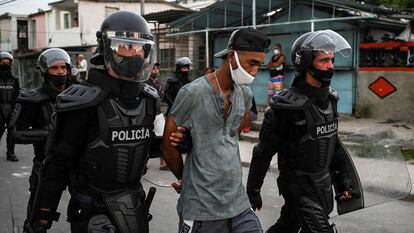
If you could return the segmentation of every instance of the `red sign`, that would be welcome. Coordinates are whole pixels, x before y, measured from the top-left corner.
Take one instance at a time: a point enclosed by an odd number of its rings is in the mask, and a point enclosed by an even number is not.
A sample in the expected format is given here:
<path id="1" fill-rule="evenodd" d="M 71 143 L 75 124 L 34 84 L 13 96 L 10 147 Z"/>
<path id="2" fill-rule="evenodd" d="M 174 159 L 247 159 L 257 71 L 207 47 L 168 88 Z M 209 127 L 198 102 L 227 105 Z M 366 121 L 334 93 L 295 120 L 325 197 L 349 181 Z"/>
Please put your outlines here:
<path id="1" fill-rule="evenodd" d="M 377 95 L 378 97 L 383 98 L 389 95 L 397 90 L 396 87 L 391 84 L 385 77 L 381 76 L 369 85 L 369 89 Z"/>

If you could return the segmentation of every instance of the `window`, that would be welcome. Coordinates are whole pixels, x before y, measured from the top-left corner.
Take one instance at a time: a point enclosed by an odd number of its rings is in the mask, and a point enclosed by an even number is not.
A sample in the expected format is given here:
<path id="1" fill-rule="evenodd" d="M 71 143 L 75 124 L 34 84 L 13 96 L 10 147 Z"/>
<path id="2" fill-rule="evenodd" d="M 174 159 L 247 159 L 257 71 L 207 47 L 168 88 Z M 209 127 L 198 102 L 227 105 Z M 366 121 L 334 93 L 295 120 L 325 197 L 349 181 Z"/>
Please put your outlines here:
<path id="1" fill-rule="evenodd" d="M 105 17 L 106 17 L 112 13 L 120 10 L 118 9 L 120 8 L 114 7 L 113 7 L 105 6 Z"/>
<path id="2" fill-rule="evenodd" d="M 200 46 L 198 49 L 198 62 L 199 70 L 205 70 L 206 66 L 206 47 L 204 46 Z"/>
<path id="3" fill-rule="evenodd" d="M 74 17 L 72 20 L 72 25 L 70 25 L 74 28 L 80 27 L 79 26 L 78 12 L 75 12 Z"/>
<path id="4" fill-rule="evenodd" d="M 63 28 L 65 29 L 70 28 L 70 15 L 69 13 L 65 13 L 63 16 L 63 24 L 64 22 Z"/>
<path id="5" fill-rule="evenodd" d="M 68 11 L 61 11 L 60 14 L 60 29 L 66 29 L 71 28 L 71 13 Z"/>
<path id="6" fill-rule="evenodd" d="M 175 49 L 173 48 L 168 48 L 166 49 L 160 49 L 160 67 L 162 67 L 162 69 L 173 69 L 175 66 Z"/>

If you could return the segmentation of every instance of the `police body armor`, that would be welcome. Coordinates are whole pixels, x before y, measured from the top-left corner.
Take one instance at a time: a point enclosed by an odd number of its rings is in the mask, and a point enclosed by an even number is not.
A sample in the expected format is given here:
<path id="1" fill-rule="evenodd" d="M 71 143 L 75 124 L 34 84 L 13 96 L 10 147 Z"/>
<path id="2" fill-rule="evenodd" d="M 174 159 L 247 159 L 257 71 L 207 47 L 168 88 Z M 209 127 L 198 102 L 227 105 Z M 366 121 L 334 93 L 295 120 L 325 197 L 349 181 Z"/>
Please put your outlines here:
<path id="1" fill-rule="evenodd" d="M 338 99 L 334 90 L 330 90 L 329 102 L 326 109 L 321 109 L 315 104 L 313 100 L 302 94 L 295 87 L 283 91 L 274 97 L 271 107 L 275 109 L 281 109 L 300 110 L 304 111 L 305 120 L 301 124 L 306 124 L 307 129 L 307 133 L 297 140 L 286 142 L 287 148 L 281 149 L 278 155 L 278 162 L 280 173 L 280 178 L 283 179 L 284 175 L 293 173 L 300 185 L 307 192 L 313 194 L 300 197 L 298 211 L 307 226 L 311 232 L 331 232 L 333 227 L 329 224 L 327 214 L 333 211 L 333 192 L 330 168 L 331 162 L 334 155 L 334 150 L 337 137 L 338 114 L 336 108 L 336 103 Z M 316 197 L 316 200 L 309 199 L 308 196 Z M 286 174 L 284 170 L 289 170 Z"/>
<path id="2" fill-rule="evenodd" d="M 98 107 L 98 116 L 99 120 L 100 136 L 88 145 L 87 151 L 84 155 L 81 162 L 80 172 L 87 175 L 88 182 L 91 187 L 101 192 L 112 192 L 128 188 L 132 185 L 136 186 L 140 181 L 149 153 L 149 149 L 151 133 L 153 129 L 153 121 L 155 117 L 155 113 L 153 101 L 148 98 L 143 98 L 137 108 L 133 110 L 124 108 L 116 99 L 106 99 Z"/>
<path id="3" fill-rule="evenodd" d="M 108 97 L 107 91 L 95 86 L 90 86 L 84 85 L 73 85 L 58 96 L 56 112 L 96 105 L 99 124 L 99 136 L 90 143 L 81 157 L 79 168 L 75 177 L 81 177 L 70 183 L 77 195 L 82 196 L 83 189 L 92 189 L 96 193 L 100 194 L 120 233 L 139 232 L 148 232 L 148 211 L 145 201 L 145 195 L 140 182 L 148 159 L 154 121 L 156 114 L 156 100 L 153 93 L 157 91 L 145 84 L 143 92 L 138 99 L 139 103 L 135 109 L 126 108 L 117 98 Z"/>
<path id="4" fill-rule="evenodd" d="M 46 142 L 48 136 L 51 129 L 51 117 L 53 112 L 53 108 L 54 100 L 45 93 L 44 94 L 43 88 L 40 88 L 36 90 L 25 91 L 21 91 L 18 97 L 17 97 L 15 106 L 10 118 L 10 122 L 9 124 L 13 129 L 14 142 L 17 144 L 32 144 L 40 142 Z M 26 126 L 22 126 L 18 125 L 19 121 L 18 120 L 22 110 L 22 106 L 21 105 L 27 103 L 41 106 L 40 107 L 42 123 L 43 127 L 34 129 L 30 125 Z M 26 124 L 23 121 L 22 124 Z"/>
<path id="5" fill-rule="evenodd" d="M 6 79 L 0 78 L 0 103 L 12 103 L 14 100 L 15 94 L 17 90 L 15 89 L 16 83 L 16 79 L 12 77 L 10 77 Z"/>

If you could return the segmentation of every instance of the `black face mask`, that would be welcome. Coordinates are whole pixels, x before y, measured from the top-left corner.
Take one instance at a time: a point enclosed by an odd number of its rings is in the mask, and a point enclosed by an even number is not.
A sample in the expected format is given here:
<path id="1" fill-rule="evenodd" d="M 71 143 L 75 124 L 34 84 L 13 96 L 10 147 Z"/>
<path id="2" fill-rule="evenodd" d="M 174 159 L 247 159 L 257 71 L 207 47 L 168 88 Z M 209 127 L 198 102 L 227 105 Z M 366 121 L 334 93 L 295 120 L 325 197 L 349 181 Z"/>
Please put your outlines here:
<path id="1" fill-rule="evenodd" d="M 51 83 L 56 86 L 61 86 L 66 84 L 67 80 L 67 76 L 58 75 L 54 75 L 46 74 L 45 76 L 46 80 L 47 80 Z"/>
<path id="2" fill-rule="evenodd" d="M 141 72 L 143 64 L 144 64 L 144 59 L 138 56 L 134 56 L 130 57 L 120 56 L 114 53 L 114 57 L 112 61 L 111 65 L 114 71 L 118 74 L 124 77 L 130 78 L 131 77 L 137 77 L 140 72 Z"/>
<path id="3" fill-rule="evenodd" d="M 11 71 L 11 67 L 12 66 L 3 64 L 1 65 L 0 66 L 0 71 Z"/>
<path id="4" fill-rule="evenodd" d="M 178 77 L 181 81 L 185 82 L 189 82 L 189 72 L 180 72 L 178 73 Z"/>
<path id="5" fill-rule="evenodd" d="M 315 79 L 322 83 L 322 87 L 329 86 L 331 82 L 332 78 L 334 74 L 334 70 L 333 69 L 325 70 L 321 70 L 314 68 L 316 67 L 311 66 L 310 69 L 311 73 Z"/>
<path id="6" fill-rule="evenodd" d="M 11 66 L 9 65 L 0 65 L 0 78 L 7 78 L 12 76 L 11 71 Z"/>

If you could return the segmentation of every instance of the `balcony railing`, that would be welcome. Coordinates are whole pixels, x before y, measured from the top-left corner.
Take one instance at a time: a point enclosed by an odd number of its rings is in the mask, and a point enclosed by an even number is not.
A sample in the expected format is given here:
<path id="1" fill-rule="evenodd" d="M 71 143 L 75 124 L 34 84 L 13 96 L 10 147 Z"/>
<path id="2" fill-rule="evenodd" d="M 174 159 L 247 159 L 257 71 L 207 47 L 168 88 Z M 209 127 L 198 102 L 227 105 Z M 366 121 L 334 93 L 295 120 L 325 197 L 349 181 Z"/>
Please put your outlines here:
<path id="1" fill-rule="evenodd" d="M 48 47 L 60 47 L 77 46 L 81 46 L 81 39 L 80 34 L 81 34 L 79 26 L 75 28 L 72 28 L 60 30 L 55 31 L 50 34 Z"/>

